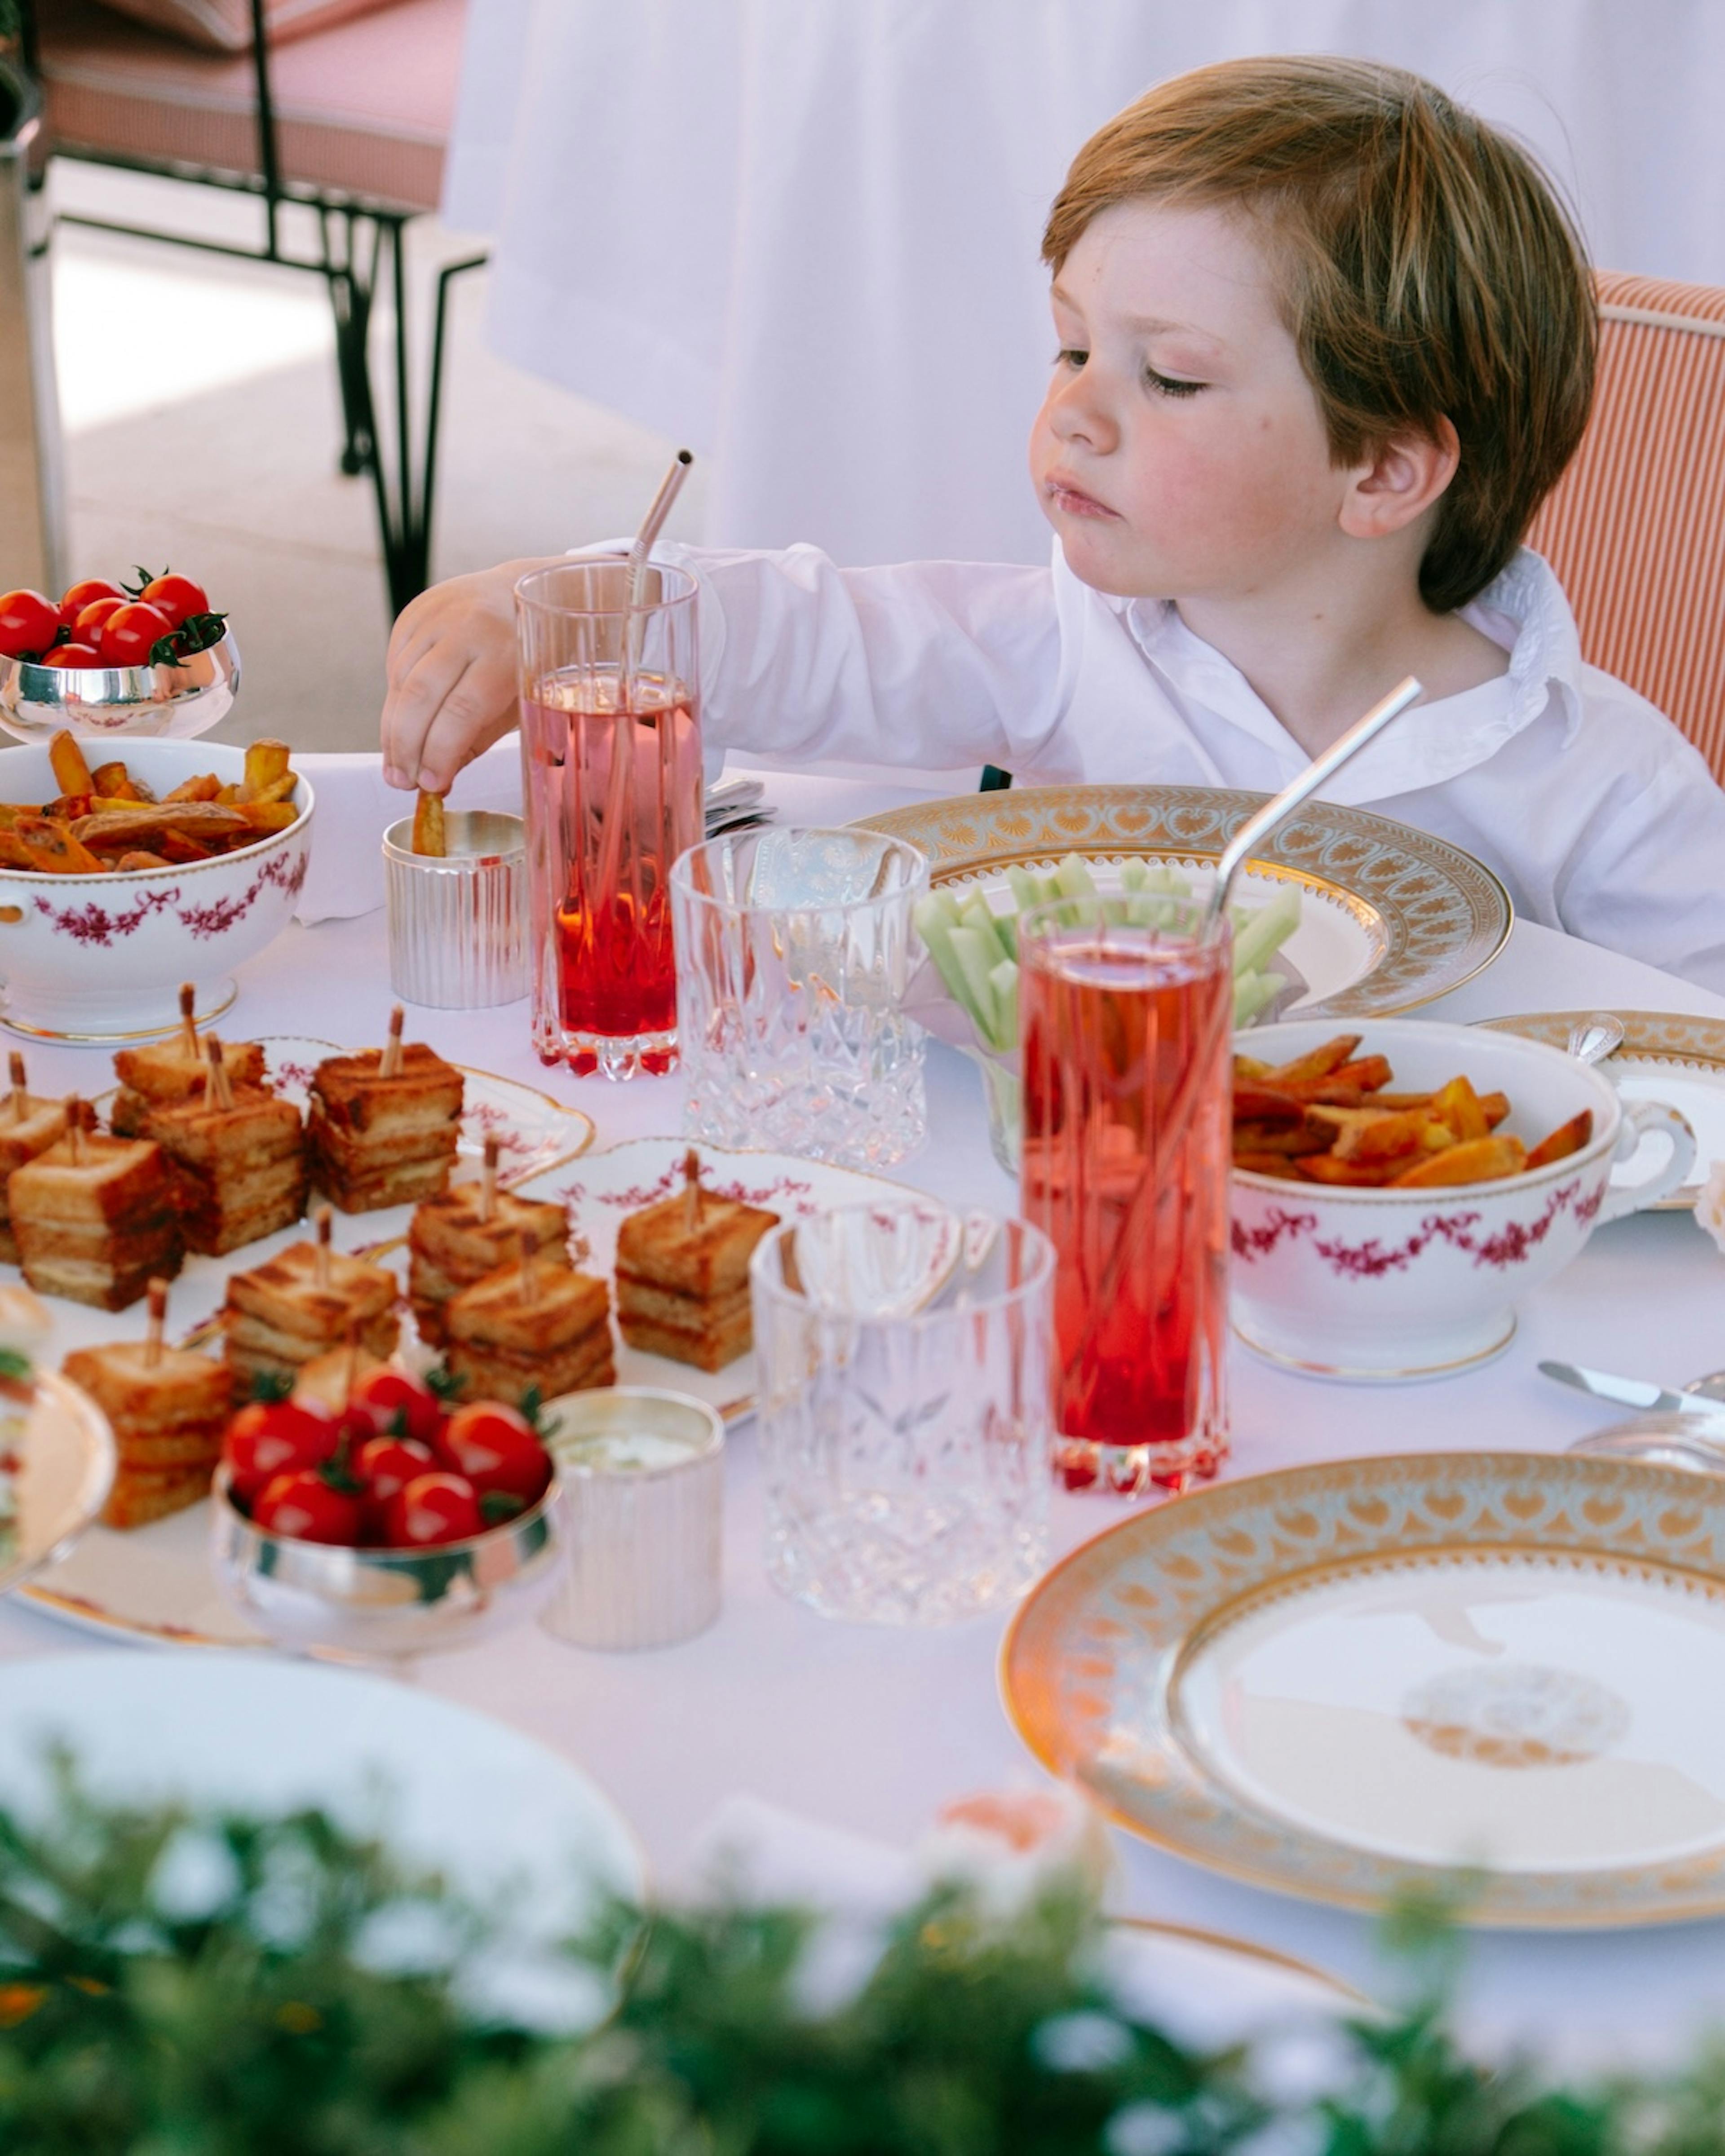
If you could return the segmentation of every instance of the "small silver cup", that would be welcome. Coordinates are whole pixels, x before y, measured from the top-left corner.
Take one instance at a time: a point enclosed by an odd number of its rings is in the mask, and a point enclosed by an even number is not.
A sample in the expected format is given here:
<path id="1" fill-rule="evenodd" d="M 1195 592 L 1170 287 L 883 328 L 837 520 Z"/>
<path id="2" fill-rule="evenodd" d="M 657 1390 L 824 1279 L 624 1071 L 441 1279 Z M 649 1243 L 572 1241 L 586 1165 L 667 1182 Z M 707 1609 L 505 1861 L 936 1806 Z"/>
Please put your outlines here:
<path id="1" fill-rule="evenodd" d="M 445 815 L 447 854 L 434 857 L 413 851 L 411 817 L 390 826 L 383 839 L 392 988 L 405 1002 L 439 1009 L 479 1009 L 514 1001 L 527 994 L 525 828 L 520 817 L 490 811 L 449 811 Z"/>

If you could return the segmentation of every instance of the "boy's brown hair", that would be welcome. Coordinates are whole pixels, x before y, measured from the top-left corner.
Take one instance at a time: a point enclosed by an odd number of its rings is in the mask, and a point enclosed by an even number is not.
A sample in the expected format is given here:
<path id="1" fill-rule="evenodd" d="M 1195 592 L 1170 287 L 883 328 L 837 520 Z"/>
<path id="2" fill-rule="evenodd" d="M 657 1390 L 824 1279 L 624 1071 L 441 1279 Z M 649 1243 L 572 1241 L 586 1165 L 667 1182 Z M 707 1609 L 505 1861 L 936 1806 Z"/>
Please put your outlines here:
<path id="1" fill-rule="evenodd" d="M 1435 436 L 1441 418 L 1454 424 L 1461 451 L 1420 567 L 1421 598 L 1437 613 L 1463 606 L 1499 574 L 1579 442 L 1593 396 L 1598 320 L 1585 257 L 1576 230 L 1530 155 L 1418 76 L 1389 66 L 1335 58 L 1287 56 L 1235 60 L 1199 69 L 1158 86 L 1108 123 L 1080 151 L 1049 216 L 1042 253 L 1056 274 L 1087 224 L 1103 210 L 1134 198 L 1232 205 L 1261 220 L 1282 280 L 1285 314 L 1323 412 L 1334 460 L 1351 465 L 1398 434 Z"/>

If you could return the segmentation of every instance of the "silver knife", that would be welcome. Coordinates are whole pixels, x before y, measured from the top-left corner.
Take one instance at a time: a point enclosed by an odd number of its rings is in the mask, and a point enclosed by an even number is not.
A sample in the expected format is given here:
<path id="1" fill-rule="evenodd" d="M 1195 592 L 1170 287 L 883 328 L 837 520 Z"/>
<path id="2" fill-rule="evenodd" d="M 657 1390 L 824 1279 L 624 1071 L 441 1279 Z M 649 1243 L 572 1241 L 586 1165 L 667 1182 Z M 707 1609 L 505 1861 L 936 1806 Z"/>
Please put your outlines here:
<path id="1" fill-rule="evenodd" d="M 1606 1373 L 1558 1361 L 1546 1359 L 1538 1365 L 1542 1373 L 1607 1402 L 1638 1409 L 1692 1414 L 1718 1419 L 1725 1416 L 1725 1402 L 1687 1393 L 1670 1390 L 1651 1382 Z"/>

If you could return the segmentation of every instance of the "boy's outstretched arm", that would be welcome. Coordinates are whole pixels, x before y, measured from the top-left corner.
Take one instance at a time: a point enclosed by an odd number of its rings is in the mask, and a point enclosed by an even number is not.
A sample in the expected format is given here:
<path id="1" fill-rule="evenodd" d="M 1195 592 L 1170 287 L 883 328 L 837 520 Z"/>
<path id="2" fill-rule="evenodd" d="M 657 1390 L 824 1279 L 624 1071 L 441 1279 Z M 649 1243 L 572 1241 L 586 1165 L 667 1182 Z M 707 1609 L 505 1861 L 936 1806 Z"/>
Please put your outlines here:
<path id="1" fill-rule="evenodd" d="M 397 620 L 389 641 L 381 737 L 384 773 L 390 785 L 443 793 L 465 763 L 513 728 L 516 722 L 516 655 L 513 589 L 519 578 L 547 562 L 525 558 L 439 583 L 412 600 Z"/>

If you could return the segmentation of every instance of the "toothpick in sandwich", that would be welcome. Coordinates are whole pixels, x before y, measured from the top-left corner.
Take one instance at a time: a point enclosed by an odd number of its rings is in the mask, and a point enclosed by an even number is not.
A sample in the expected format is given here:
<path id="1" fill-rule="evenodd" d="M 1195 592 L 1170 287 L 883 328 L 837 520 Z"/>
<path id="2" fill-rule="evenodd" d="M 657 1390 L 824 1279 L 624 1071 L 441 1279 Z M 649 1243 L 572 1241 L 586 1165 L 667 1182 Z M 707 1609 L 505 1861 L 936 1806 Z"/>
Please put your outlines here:
<path id="1" fill-rule="evenodd" d="M 200 1060 L 200 1052 L 194 1017 L 195 987 L 191 982 L 180 984 L 178 998 L 181 1019 L 182 1050 L 185 1060 L 194 1064 Z"/>
<path id="2" fill-rule="evenodd" d="M 393 1078 L 398 1075 L 402 1055 L 402 1035 L 404 1021 L 404 1012 L 402 1006 L 395 1005 L 391 1011 L 388 1039 L 380 1059 L 379 1075 L 385 1078 Z"/>
<path id="3" fill-rule="evenodd" d="M 157 1277 L 151 1280 L 147 1286 L 148 1313 L 144 1357 L 145 1368 L 152 1369 L 159 1366 L 162 1358 L 169 1283 L 166 1280 Z"/>
<path id="4" fill-rule="evenodd" d="M 685 1231 L 691 1235 L 698 1232 L 700 1225 L 701 1194 L 700 1183 L 700 1163 L 696 1150 L 691 1147 L 686 1151 L 683 1164 L 685 1180 Z"/>
<path id="5" fill-rule="evenodd" d="M 16 1122 L 23 1122 L 28 1115 L 28 1093 L 24 1059 L 20 1052 L 14 1050 L 9 1055 L 9 1072 L 11 1085 L 11 1101 L 13 1120 Z"/>
<path id="6" fill-rule="evenodd" d="M 326 1204 L 319 1207 L 315 1216 L 316 1250 L 314 1278 L 319 1291 L 328 1291 L 331 1283 L 331 1240 L 332 1228 L 332 1209 Z"/>
<path id="7" fill-rule="evenodd" d="M 223 1112 L 231 1112 L 235 1106 L 233 1089 L 226 1068 L 222 1044 L 218 1037 L 213 1034 L 207 1037 L 205 1045 L 210 1072 L 210 1096 L 215 1106 Z"/>
<path id="8" fill-rule="evenodd" d="M 497 1173 L 501 1151 L 501 1142 L 495 1132 L 488 1132 L 485 1137 L 484 1145 L 480 1209 L 480 1219 L 482 1224 L 490 1225 L 495 1217 L 497 1190 Z"/>

